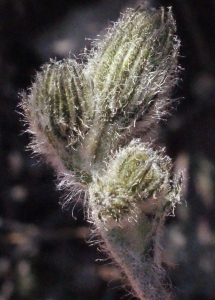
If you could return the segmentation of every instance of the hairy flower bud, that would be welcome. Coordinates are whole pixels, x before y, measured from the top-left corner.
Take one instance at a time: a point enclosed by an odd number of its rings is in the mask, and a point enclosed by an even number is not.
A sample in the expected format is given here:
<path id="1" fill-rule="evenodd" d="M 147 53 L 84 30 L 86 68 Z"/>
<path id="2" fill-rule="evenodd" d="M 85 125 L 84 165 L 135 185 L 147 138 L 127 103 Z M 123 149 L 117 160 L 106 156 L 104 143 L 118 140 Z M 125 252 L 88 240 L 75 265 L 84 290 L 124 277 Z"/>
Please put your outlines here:
<path id="1" fill-rule="evenodd" d="M 95 160 L 102 160 L 109 154 L 109 150 L 115 149 L 126 140 L 126 144 L 132 139 L 131 134 L 143 135 L 152 125 L 166 113 L 166 109 L 171 103 L 169 96 L 178 79 L 177 76 L 178 70 L 177 61 L 180 43 L 175 34 L 176 28 L 171 9 L 165 11 L 163 7 L 158 10 L 150 9 L 141 9 L 141 7 L 136 10 L 128 10 L 114 26 L 110 28 L 102 41 L 96 42 L 94 47 L 89 54 L 87 54 L 88 61 L 84 71 L 86 78 L 92 82 L 95 105 L 95 118 L 92 127 L 85 142 L 86 146 L 91 139 L 97 139 L 96 146 L 97 156 Z M 111 148 L 106 146 L 111 143 Z"/>
<path id="2" fill-rule="evenodd" d="M 114 156 L 110 158 L 106 168 L 101 176 L 101 173 L 94 175 L 93 182 L 89 188 L 89 194 L 93 217 L 107 222 L 110 217 L 117 221 L 124 218 L 135 217 L 140 210 L 146 214 L 151 214 L 158 211 L 162 212 L 169 206 L 173 207 L 178 200 L 180 193 L 180 179 L 175 179 L 173 182 L 171 178 L 172 168 L 171 159 L 163 154 L 163 150 L 156 151 L 152 149 L 148 143 L 141 143 L 138 141 L 133 141 L 126 147 L 119 150 Z"/>
<path id="3" fill-rule="evenodd" d="M 53 61 L 43 66 L 41 72 L 37 73 L 35 82 L 32 87 L 28 96 L 24 95 L 23 100 L 23 107 L 25 111 L 27 121 L 29 124 L 29 131 L 35 136 L 32 145 L 34 152 L 46 155 L 48 160 L 58 169 L 62 171 L 67 170 L 81 172 L 89 172 L 86 165 L 83 165 L 78 150 L 81 146 L 82 141 L 89 128 L 92 116 L 86 99 L 88 87 L 83 75 L 81 67 L 75 60 L 68 59 L 60 62 Z"/>
<path id="4" fill-rule="evenodd" d="M 166 12 L 163 7 L 158 10 L 150 9 L 139 9 L 135 10 L 128 10 L 126 14 L 109 30 L 103 41 L 97 42 L 91 52 L 91 57 L 88 62 L 85 72 L 92 80 L 97 101 L 96 105 L 98 113 L 102 111 L 104 118 L 107 118 L 108 122 L 121 122 L 124 126 L 129 124 L 129 120 L 146 118 L 146 114 L 150 112 L 160 118 L 160 115 L 170 102 L 169 98 L 169 94 L 177 80 L 176 76 L 178 69 L 177 64 L 177 60 L 180 43 L 175 34 L 176 29 L 174 20 L 170 9 Z"/>
<path id="5" fill-rule="evenodd" d="M 89 187 L 89 205 L 91 210 L 92 218 L 101 235 L 105 242 L 105 249 L 122 268 L 129 280 L 136 296 L 142 300 L 149 300 L 153 299 L 164 300 L 170 299 L 170 294 L 163 283 L 163 272 L 161 266 L 162 259 L 160 255 L 161 251 L 160 241 L 162 234 L 163 223 L 166 217 L 174 208 L 176 203 L 180 202 L 181 176 L 171 179 L 172 173 L 172 165 L 171 160 L 168 156 L 164 155 L 164 149 L 154 151 L 149 143 L 142 143 L 138 141 L 132 141 L 127 147 L 120 149 L 114 156 L 110 158 L 105 170 L 99 173 L 94 175 L 93 180 Z"/>

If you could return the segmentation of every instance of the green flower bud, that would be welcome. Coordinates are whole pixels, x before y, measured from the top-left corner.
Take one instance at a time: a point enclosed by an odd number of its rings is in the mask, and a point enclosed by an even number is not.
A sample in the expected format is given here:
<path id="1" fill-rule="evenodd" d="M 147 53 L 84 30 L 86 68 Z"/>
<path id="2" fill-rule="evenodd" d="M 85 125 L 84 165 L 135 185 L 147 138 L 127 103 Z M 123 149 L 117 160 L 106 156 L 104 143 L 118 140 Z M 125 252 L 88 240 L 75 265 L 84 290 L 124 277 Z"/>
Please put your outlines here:
<path id="1" fill-rule="evenodd" d="M 89 194 L 93 217 L 107 222 L 110 217 L 117 221 L 129 217 L 138 215 L 138 210 L 147 214 L 151 214 L 159 211 L 162 212 L 168 207 L 173 207 L 178 200 L 178 195 L 180 195 L 180 184 L 177 178 L 173 182 L 171 178 L 172 168 L 171 159 L 163 153 L 163 150 L 156 151 L 151 148 L 149 143 L 141 143 L 137 141 L 133 141 L 126 147 L 119 150 L 114 156 L 110 158 L 105 171 L 101 173 L 94 175 L 93 182 L 89 188 Z"/>
<path id="2" fill-rule="evenodd" d="M 166 13 L 163 7 L 158 10 L 150 9 L 139 9 L 135 10 L 128 10 L 126 14 L 109 30 L 103 41 L 96 43 L 90 54 L 91 56 L 85 69 L 85 73 L 90 77 L 93 83 L 96 100 L 97 113 L 103 112 L 103 117 L 107 118 L 108 122 L 122 121 L 122 124 L 127 125 L 130 119 L 135 119 L 144 118 L 149 108 L 154 107 L 153 114 L 157 114 L 169 104 L 169 94 L 176 82 L 177 66 L 177 60 L 180 43 L 175 35 L 176 27 L 170 8 Z"/>
<path id="3" fill-rule="evenodd" d="M 83 177 L 87 178 L 89 173 L 88 166 L 83 164 L 80 156 L 78 150 L 82 145 L 82 141 L 88 130 L 91 122 L 92 112 L 89 107 L 87 101 L 88 86 L 83 74 L 81 66 L 75 61 L 71 59 L 58 62 L 54 61 L 43 66 L 41 72 L 37 73 L 35 82 L 32 87 L 28 96 L 23 95 L 23 106 L 26 118 L 29 125 L 29 131 L 34 135 L 32 143 L 32 148 L 35 153 L 46 155 L 48 160 L 60 171 L 73 171 Z"/>
<path id="4" fill-rule="evenodd" d="M 109 154 L 111 150 L 115 149 L 126 140 L 127 144 L 136 133 L 139 136 L 144 134 L 152 125 L 166 113 L 166 107 L 171 105 L 170 93 L 177 81 L 177 74 L 178 72 L 177 61 L 180 43 L 175 34 L 176 28 L 171 9 L 166 12 L 163 7 L 158 10 L 150 9 L 140 9 L 134 10 L 130 9 L 122 17 L 108 32 L 102 41 L 96 42 L 95 46 L 87 56 L 88 62 L 85 68 L 84 72 L 87 78 L 92 82 L 95 105 L 95 118 L 92 127 L 85 142 L 86 146 L 89 142 L 87 141 L 97 138 L 96 147 L 96 154 L 95 161 L 101 161 Z M 110 149 L 107 144 L 111 144 Z"/>
<path id="5" fill-rule="evenodd" d="M 93 181 L 89 187 L 89 204 L 91 213 L 91 217 L 105 244 L 103 247 L 118 264 L 122 269 L 127 277 L 134 291 L 134 295 L 143 300 L 149 300 L 153 299 L 164 300 L 170 299 L 170 294 L 163 283 L 163 279 L 164 273 L 162 269 L 161 247 L 160 243 L 162 235 L 164 221 L 167 215 L 172 212 L 175 206 L 180 200 L 181 180 L 181 176 L 172 178 L 172 163 L 170 158 L 164 154 L 164 149 L 156 150 L 152 150 L 152 145 L 138 141 L 133 141 L 126 147 L 120 148 L 118 152 L 108 160 L 105 170 L 93 176 Z"/>

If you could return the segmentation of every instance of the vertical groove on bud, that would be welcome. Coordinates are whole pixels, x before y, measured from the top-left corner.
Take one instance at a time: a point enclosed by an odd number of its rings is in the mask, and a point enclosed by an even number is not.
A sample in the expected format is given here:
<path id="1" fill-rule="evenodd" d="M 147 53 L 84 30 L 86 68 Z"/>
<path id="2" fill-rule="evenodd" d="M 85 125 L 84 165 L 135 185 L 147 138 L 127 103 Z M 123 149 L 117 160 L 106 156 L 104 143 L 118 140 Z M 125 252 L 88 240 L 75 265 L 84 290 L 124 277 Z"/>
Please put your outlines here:
<path id="1" fill-rule="evenodd" d="M 169 197 L 174 185 L 171 176 L 172 163 L 169 157 L 164 155 L 163 150 L 155 151 L 150 147 L 150 144 L 137 141 L 133 141 L 126 147 L 122 149 L 113 157 L 109 158 L 110 163 L 107 165 L 106 170 L 103 175 L 99 174 L 95 174 L 93 180 L 89 188 L 89 194 L 91 201 L 92 211 L 94 218 L 98 218 L 107 223 L 109 217 L 118 221 L 129 215 L 134 217 L 138 214 L 139 208 L 147 214 L 156 211 L 162 210 L 167 201 L 172 206 L 176 200 L 177 191 L 174 194 L 174 198 Z"/>
<path id="2" fill-rule="evenodd" d="M 90 125 L 92 115 L 92 111 L 88 108 L 88 104 L 86 98 L 89 92 L 87 90 L 88 86 L 84 79 L 81 68 L 74 60 L 69 59 L 61 62 L 52 61 L 50 64 L 43 65 L 41 73 L 37 73 L 36 80 L 32 87 L 28 96 L 23 95 L 23 107 L 25 111 L 27 122 L 29 122 L 29 131 L 35 135 L 32 144 L 32 149 L 37 153 L 45 154 L 54 166 L 64 171 L 68 170 L 76 172 L 90 172 L 85 165 L 81 165 L 81 159 L 77 150 L 82 146 L 82 141 L 88 130 Z"/>
<path id="3" fill-rule="evenodd" d="M 92 126 L 92 138 L 97 131 L 98 140 L 96 144 L 99 161 L 103 152 L 103 157 L 108 155 L 106 144 L 112 140 L 112 144 L 114 149 L 118 148 L 119 139 L 114 137 L 118 135 L 129 137 L 131 129 L 134 125 L 136 121 L 142 122 L 142 134 L 147 130 L 156 119 L 160 119 L 162 115 L 166 113 L 166 109 L 171 103 L 169 96 L 177 80 L 178 67 L 177 66 L 177 60 L 180 43 L 175 35 L 176 27 L 170 8 L 166 13 L 163 8 L 157 10 L 148 9 L 146 10 L 139 9 L 135 11 L 131 10 L 125 15 L 108 32 L 104 40 L 97 43 L 90 53 L 90 57 L 84 71 L 86 77 L 93 82 L 95 99 L 95 113 L 97 117 Z M 91 139 L 90 131 L 86 143 Z M 141 134 L 140 130 L 137 134 Z"/>
<path id="4" fill-rule="evenodd" d="M 95 92 L 99 94 L 101 100 L 97 105 L 102 105 L 102 109 L 104 109 L 108 116 L 116 113 L 118 109 L 123 109 L 123 113 L 128 108 L 130 113 L 137 105 L 144 105 L 142 114 L 146 108 L 147 104 L 158 93 L 165 93 L 167 97 L 175 82 L 171 82 L 173 73 L 177 71 L 177 55 L 179 48 L 179 42 L 174 35 L 176 30 L 174 21 L 170 10 L 166 13 L 162 7 L 160 10 L 143 10 L 131 11 L 120 20 L 108 33 L 105 41 L 99 42 L 92 51 L 92 57 L 89 61 L 86 70 L 93 79 Z M 166 91 L 166 81 L 168 79 L 168 88 Z M 166 73 L 172 68 L 172 74 Z M 165 85 L 165 89 L 161 88 Z"/>

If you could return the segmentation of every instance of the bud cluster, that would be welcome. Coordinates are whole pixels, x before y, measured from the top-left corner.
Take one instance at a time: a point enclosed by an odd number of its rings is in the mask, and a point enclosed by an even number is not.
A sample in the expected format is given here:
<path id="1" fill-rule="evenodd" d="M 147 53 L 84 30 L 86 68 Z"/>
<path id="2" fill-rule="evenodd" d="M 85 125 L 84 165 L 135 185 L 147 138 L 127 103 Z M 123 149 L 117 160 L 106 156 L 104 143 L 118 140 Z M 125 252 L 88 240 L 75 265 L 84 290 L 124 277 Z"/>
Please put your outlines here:
<path id="1" fill-rule="evenodd" d="M 73 59 L 66 59 L 60 62 L 53 60 L 42 67 L 27 95 L 23 95 L 22 105 L 25 117 L 32 139 L 31 147 L 35 153 L 43 154 L 55 168 L 62 179 L 61 187 L 69 188 L 71 197 L 84 190 L 88 196 L 87 207 L 90 219 L 103 237 L 107 250 L 124 271 L 129 279 L 137 297 L 141 299 L 154 299 L 153 290 L 159 289 L 161 295 L 167 295 L 165 289 L 161 292 L 162 286 L 159 272 L 161 263 L 159 242 L 161 226 L 165 217 L 180 199 L 181 179 L 172 175 L 172 162 L 163 149 L 157 150 L 153 148 L 151 143 L 143 142 L 143 136 L 166 112 L 171 103 L 170 94 L 177 80 L 178 67 L 177 60 L 180 42 L 175 35 L 176 28 L 171 9 L 144 9 L 140 6 L 135 10 L 129 9 L 108 31 L 103 41 L 95 42 L 90 51 L 84 54 L 86 63 L 79 63 Z"/>

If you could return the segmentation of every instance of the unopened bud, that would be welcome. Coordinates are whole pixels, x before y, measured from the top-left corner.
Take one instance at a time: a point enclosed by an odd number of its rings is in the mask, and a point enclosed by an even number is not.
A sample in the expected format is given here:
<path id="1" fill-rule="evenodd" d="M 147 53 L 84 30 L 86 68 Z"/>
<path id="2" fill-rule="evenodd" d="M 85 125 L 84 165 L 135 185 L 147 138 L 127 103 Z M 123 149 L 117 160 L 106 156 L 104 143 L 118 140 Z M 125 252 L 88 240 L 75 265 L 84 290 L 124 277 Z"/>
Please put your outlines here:
<path id="1" fill-rule="evenodd" d="M 83 165 L 79 155 L 78 150 L 89 127 L 90 123 L 91 113 L 86 100 L 87 90 L 87 84 L 82 73 L 81 65 L 77 64 L 75 60 L 69 59 L 59 62 L 53 61 L 43 66 L 41 71 L 37 73 L 35 82 L 30 91 L 29 95 L 23 97 L 23 107 L 25 111 L 26 118 L 29 125 L 29 130 L 34 136 L 32 147 L 33 151 L 47 156 L 47 158 L 58 170 L 62 171 L 66 170 L 71 171 L 83 172 L 87 171 Z"/>
<path id="2" fill-rule="evenodd" d="M 120 150 L 115 156 L 111 158 L 103 175 L 99 174 L 94 176 L 94 181 L 90 186 L 89 190 L 90 200 L 94 217 L 106 221 L 110 217 L 117 221 L 133 216 L 138 215 L 138 210 L 147 214 L 152 214 L 159 211 L 163 212 L 167 206 L 174 206 L 177 200 L 177 194 L 180 194 L 180 186 L 176 178 L 173 183 L 171 178 L 172 168 L 171 159 L 164 154 L 162 150 L 153 150 L 148 143 L 140 143 L 137 141 L 133 141 L 127 147 Z"/>
<path id="3" fill-rule="evenodd" d="M 97 101 L 96 106 L 98 113 L 103 113 L 103 117 L 110 122 L 121 122 L 124 127 L 129 125 L 130 120 L 144 118 L 150 108 L 151 116 L 155 115 L 159 118 L 163 111 L 170 102 L 169 98 L 169 94 L 177 80 L 177 60 L 180 43 L 175 34 L 176 29 L 171 10 L 165 11 L 163 7 L 158 10 L 150 9 L 139 9 L 135 10 L 129 10 L 113 27 L 109 29 L 103 41 L 98 42 L 90 53 L 91 57 L 86 68 L 85 72 L 92 80 Z"/>
<path id="4" fill-rule="evenodd" d="M 103 40 L 95 43 L 95 46 L 87 56 L 88 62 L 84 70 L 85 76 L 92 83 L 94 98 L 94 105 L 95 115 L 93 124 L 84 143 L 85 147 L 94 141 L 91 151 L 88 146 L 87 155 L 93 157 L 96 151 L 95 162 L 103 161 L 106 156 L 110 154 L 110 150 L 116 149 L 126 141 L 127 144 L 132 138 L 135 133 L 138 136 L 142 135 L 151 128 L 153 124 L 165 114 L 167 107 L 171 105 L 170 93 L 177 81 L 178 69 L 177 62 L 180 43 L 175 34 L 176 28 L 171 9 L 165 11 L 163 7 L 158 10 L 150 9 L 139 9 L 135 10 L 128 10 L 114 26 L 109 29 Z"/>

